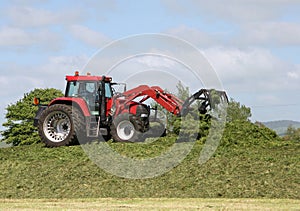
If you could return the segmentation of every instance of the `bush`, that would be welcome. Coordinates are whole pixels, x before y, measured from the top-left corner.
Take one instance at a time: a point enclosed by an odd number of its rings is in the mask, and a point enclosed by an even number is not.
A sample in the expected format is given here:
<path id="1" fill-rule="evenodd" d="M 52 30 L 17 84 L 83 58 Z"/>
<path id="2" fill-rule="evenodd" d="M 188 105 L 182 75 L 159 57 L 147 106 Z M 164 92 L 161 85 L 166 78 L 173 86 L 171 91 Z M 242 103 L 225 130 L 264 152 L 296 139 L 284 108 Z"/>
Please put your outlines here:
<path id="1" fill-rule="evenodd" d="M 47 104 L 53 99 L 60 96 L 63 96 L 63 93 L 59 90 L 52 88 L 46 89 L 35 89 L 28 93 L 24 94 L 24 97 L 13 104 L 8 105 L 6 109 L 7 110 L 6 117 L 7 121 L 2 125 L 8 129 L 0 132 L 3 137 L 2 141 L 15 146 L 20 145 L 27 145 L 39 142 L 40 140 L 37 131 L 36 127 L 33 126 L 33 119 L 37 111 L 38 107 L 32 104 L 34 96 L 40 98 L 42 104 Z"/>
<path id="2" fill-rule="evenodd" d="M 284 137 L 283 136 L 284 140 L 292 141 L 296 141 L 300 142 L 300 128 L 295 128 L 291 126 L 290 125 L 287 129 L 286 135 Z"/>

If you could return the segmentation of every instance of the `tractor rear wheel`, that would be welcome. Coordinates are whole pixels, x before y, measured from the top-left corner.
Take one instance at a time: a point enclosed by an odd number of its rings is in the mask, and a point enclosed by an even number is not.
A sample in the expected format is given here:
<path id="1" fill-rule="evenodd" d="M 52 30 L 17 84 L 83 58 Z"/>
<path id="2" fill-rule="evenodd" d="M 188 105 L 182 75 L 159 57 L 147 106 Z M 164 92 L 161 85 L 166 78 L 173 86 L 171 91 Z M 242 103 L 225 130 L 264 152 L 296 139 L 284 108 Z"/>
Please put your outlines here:
<path id="1" fill-rule="evenodd" d="M 130 114 L 126 113 L 122 114 L 121 114 L 115 117 L 111 126 L 111 134 L 114 141 L 121 142 L 136 142 L 141 141 L 141 134 L 138 130 L 137 132 L 135 124 L 130 118 Z"/>
<path id="2" fill-rule="evenodd" d="M 51 106 L 44 110 L 39 120 L 38 132 L 42 140 L 46 146 L 51 147 L 67 146 L 70 145 L 77 144 L 78 142 L 76 135 L 76 133 L 80 133 L 83 131 L 81 114 L 79 110 L 73 107 L 61 104 L 56 104 Z"/>

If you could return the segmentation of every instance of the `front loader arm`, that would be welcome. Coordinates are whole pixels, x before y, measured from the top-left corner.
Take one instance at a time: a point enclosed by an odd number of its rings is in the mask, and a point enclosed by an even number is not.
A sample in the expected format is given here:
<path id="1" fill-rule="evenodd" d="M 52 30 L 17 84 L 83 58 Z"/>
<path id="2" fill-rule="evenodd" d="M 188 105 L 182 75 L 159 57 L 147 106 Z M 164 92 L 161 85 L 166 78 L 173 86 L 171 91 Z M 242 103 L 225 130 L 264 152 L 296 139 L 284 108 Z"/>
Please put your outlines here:
<path id="1" fill-rule="evenodd" d="M 154 100 L 168 111 L 175 115 L 179 114 L 182 108 L 182 101 L 180 100 L 175 96 L 162 90 L 160 87 L 156 86 L 150 87 L 146 85 L 142 85 L 127 91 L 123 93 L 121 97 L 125 97 L 125 101 L 126 100 L 123 104 L 124 105 L 128 104 L 130 102 L 139 97 L 143 97 L 139 102 L 141 103 L 145 101 L 150 98 Z"/>
<path id="2" fill-rule="evenodd" d="M 145 101 L 150 98 L 154 100 L 168 111 L 173 114 L 179 116 L 185 116 L 189 112 L 190 106 L 194 101 L 199 100 L 200 102 L 198 109 L 200 113 L 205 114 L 209 110 L 214 109 L 215 104 L 223 102 L 228 103 L 228 99 L 226 93 L 223 91 L 219 91 L 211 89 L 202 89 L 195 93 L 190 97 L 187 100 L 183 101 L 178 98 L 174 95 L 165 91 L 161 88 L 157 86 L 150 87 L 146 85 L 141 85 L 122 94 L 122 97 L 125 97 L 125 101 L 123 104 L 123 106 L 134 100 L 139 97 L 143 97 L 139 102 L 141 103 Z"/>

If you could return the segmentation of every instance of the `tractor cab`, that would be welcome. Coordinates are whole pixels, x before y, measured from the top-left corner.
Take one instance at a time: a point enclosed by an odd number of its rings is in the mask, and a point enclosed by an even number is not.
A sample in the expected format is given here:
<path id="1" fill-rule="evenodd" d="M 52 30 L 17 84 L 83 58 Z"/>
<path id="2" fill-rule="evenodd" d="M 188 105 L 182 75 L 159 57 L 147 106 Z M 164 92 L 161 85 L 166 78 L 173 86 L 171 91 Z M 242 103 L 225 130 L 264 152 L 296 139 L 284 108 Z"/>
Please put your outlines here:
<path id="1" fill-rule="evenodd" d="M 76 71 L 74 76 L 66 76 L 67 84 L 65 93 L 65 97 L 80 98 L 84 99 L 89 109 L 91 115 L 95 116 L 99 116 L 102 108 L 108 113 L 111 107 L 112 96 L 113 96 L 111 85 L 111 78 L 103 76 L 92 76 L 88 73 L 87 75 L 80 75 Z M 105 101 L 104 105 L 100 106 Z"/>

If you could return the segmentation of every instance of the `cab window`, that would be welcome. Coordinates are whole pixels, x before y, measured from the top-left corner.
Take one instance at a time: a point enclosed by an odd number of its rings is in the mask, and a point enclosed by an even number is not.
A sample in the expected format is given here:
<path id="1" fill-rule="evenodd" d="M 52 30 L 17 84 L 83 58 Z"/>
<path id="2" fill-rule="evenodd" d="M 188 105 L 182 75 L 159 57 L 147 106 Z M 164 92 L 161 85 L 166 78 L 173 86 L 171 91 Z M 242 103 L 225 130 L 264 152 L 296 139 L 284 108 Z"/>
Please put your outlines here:
<path id="1" fill-rule="evenodd" d="M 112 96 L 112 92 L 111 88 L 110 83 L 105 83 L 105 97 L 107 98 L 111 98 Z"/>
<path id="2" fill-rule="evenodd" d="M 86 94 L 95 94 L 96 92 L 96 84 L 95 82 L 77 81 L 71 81 L 73 82 L 69 82 L 67 91 L 66 96 L 69 97 L 78 97 L 79 95 Z"/>

